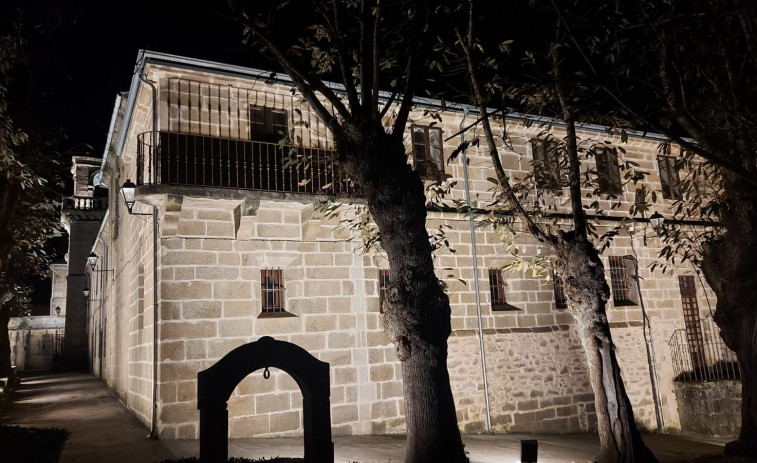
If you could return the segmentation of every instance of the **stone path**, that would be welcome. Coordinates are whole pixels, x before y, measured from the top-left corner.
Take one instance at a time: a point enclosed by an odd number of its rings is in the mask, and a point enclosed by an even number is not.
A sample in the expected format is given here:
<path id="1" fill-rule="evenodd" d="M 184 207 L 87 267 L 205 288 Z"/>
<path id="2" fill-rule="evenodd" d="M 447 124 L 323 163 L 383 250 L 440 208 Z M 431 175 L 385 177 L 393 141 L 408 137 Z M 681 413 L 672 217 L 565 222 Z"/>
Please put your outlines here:
<path id="1" fill-rule="evenodd" d="M 150 463 L 182 456 L 198 456 L 198 441 L 160 441 L 146 438 L 148 429 L 119 402 L 100 380 L 90 375 L 80 374 L 49 374 L 24 375 L 13 402 L 0 418 L 0 423 L 45 427 L 52 426 L 67 428 L 72 433 L 62 452 L 61 463 Z M 598 451 L 598 438 L 594 435 L 533 435 L 512 434 L 508 435 L 464 435 L 464 442 L 472 463 L 497 463 L 519 461 L 521 439 L 537 439 L 539 448 L 538 463 L 588 462 Z M 405 436 L 343 436 L 334 438 L 335 450 L 335 463 L 402 463 L 404 454 Z M 703 455 L 714 455 L 722 452 L 722 443 L 688 439 L 667 435 L 646 435 L 645 440 L 661 462 L 681 462 Z M 273 457 L 302 457 L 302 440 L 298 438 L 274 438 L 270 439 L 231 439 L 229 446 L 229 456 L 242 456 L 250 458 Z"/>

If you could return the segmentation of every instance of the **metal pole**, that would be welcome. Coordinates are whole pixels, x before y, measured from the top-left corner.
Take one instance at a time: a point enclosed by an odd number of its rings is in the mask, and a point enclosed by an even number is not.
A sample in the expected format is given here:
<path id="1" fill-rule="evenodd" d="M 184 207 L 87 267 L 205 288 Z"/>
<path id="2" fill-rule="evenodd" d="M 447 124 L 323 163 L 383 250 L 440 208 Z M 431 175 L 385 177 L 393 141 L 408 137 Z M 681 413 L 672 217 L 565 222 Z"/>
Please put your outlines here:
<path id="1" fill-rule="evenodd" d="M 473 263 L 475 296 L 476 300 L 478 330 L 481 358 L 481 366 L 485 397 L 486 417 L 487 432 L 492 433 L 490 403 L 489 396 L 485 354 L 485 346 L 483 334 L 479 279 L 479 274 L 477 260 L 475 225 L 470 199 L 469 182 L 467 164 L 467 158 L 465 150 L 461 150 L 465 185 L 466 202 L 468 207 Z M 461 124 L 461 131 L 468 114 L 467 109 Z M 461 143 L 464 142 L 464 133 L 461 133 Z"/>
<path id="2" fill-rule="evenodd" d="M 638 268 L 638 255 L 634 246 L 632 233 L 631 231 L 630 241 L 632 250 L 634 254 L 634 277 L 640 305 L 643 317 L 643 334 L 645 341 L 646 352 L 651 386 L 657 426 L 658 430 L 665 431 L 665 424 L 662 409 L 662 403 L 658 385 L 659 379 L 657 375 L 656 362 L 652 337 L 651 323 L 647 314 L 641 289 Z"/>

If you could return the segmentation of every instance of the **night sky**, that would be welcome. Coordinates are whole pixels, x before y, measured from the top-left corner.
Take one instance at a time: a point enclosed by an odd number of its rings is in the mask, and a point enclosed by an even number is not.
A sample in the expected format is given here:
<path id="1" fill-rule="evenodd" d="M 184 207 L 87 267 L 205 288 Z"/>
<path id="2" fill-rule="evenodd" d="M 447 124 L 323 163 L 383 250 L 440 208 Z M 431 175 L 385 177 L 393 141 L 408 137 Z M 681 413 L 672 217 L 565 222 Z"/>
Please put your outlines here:
<path id="1" fill-rule="evenodd" d="M 91 154 L 98 157 L 102 154 L 116 94 L 128 89 L 139 48 L 242 65 L 254 65 L 256 53 L 242 42 L 242 27 L 231 19 L 225 2 L 201 0 L 165 0 L 116 2 L 91 0 L 58 15 L 42 19 L 50 23 L 60 16 L 63 23 L 51 33 L 32 41 L 30 48 L 34 66 L 38 69 L 35 81 L 38 109 L 49 113 L 52 125 L 58 126 L 69 139 L 72 146 L 82 143 L 92 147 Z"/>

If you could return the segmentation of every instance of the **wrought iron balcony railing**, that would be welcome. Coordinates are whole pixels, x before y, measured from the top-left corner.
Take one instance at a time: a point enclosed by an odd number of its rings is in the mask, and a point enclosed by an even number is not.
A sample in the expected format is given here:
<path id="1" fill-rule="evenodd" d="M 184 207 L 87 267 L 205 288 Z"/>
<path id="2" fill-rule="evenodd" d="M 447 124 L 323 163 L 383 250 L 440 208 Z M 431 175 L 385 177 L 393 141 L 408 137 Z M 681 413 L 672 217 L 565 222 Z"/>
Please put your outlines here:
<path id="1" fill-rule="evenodd" d="M 695 381 L 699 382 L 725 380 L 741 380 L 740 368 L 736 354 L 727 347 L 719 336 L 717 325 L 709 318 L 701 321 L 701 331 L 693 332 L 688 332 L 684 329 L 675 330 L 669 341 L 674 372 L 676 381 Z"/>
<path id="2" fill-rule="evenodd" d="M 159 184 L 252 190 L 342 196 L 355 196 L 355 188 L 347 181 L 339 178 L 335 173 L 332 158 L 333 151 L 325 149 L 294 147 L 258 141 L 241 140 L 172 132 L 146 132 L 138 135 L 137 172 L 137 185 Z M 288 165 L 285 160 L 290 157 L 290 150 L 294 150 L 297 157 L 304 161 Z"/>

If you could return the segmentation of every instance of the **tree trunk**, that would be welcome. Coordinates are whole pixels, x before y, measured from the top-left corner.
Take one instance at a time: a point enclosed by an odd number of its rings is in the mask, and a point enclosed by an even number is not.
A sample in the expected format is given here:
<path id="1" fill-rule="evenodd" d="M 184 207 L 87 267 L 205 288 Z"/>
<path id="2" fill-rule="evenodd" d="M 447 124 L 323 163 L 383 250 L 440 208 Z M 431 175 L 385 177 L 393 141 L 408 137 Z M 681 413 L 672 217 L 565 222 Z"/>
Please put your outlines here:
<path id="1" fill-rule="evenodd" d="M 726 446 L 726 453 L 757 458 L 757 382 L 754 376 L 757 372 L 757 310 L 754 305 L 754 297 L 757 292 L 757 209 L 757 192 L 733 175 L 723 172 L 728 207 L 723 214 L 723 222 L 727 231 L 723 237 L 705 244 L 701 268 L 708 283 L 717 296 L 717 308 L 714 318 L 721 330 L 721 336 L 727 346 L 735 352 L 740 364 L 742 376 L 742 423 L 739 438 Z"/>
<path id="2" fill-rule="evenodd" d="M 0 377 L 10 377 L 11 373 L 11 362 L 10 358 L 11 352 L 8 327 L 10 318 L 10 313 L 8 309 L 0 305 Z"/>
<path id="3" fill-rule="evenodd" d="M 605 279 L 604 268 L 596 248 L 583 236 L 563 233 L 556 248 L 558 258 L 557 267 L 563 280 L 565 293 L 571 313 L 577 322 L 580 336 L 588 361 L 590 379 L 594 393 L 600 443 L 600 453 L 597 459 L 601 463 L 635 463 L 656 462 L 657 460 L 643 442 L 635 424 L 632 407 L 626 393 L 615 353 L 605 309 L 605 305 L 610 293 Z"/>
<path id="4" fill-rule="evenodd" d="M 381 245 L 388 257 L 391 275 L 385 311 L 385 331 L 394 344 L 402 366 L 407 438 L 406 463 L 445 462 L 467 462 L 460 435 L 447 367 L 447 340 L 451 332 L 449 300 L 434 272 L 430 243 L 426 227 L 426 200 L 422 183 L 417 173 L 407 164 L 405 150 L 400 138 L 385 134 L 382 127 L 377 129 L 378 133 L 364 143 L 353 141 L 341 141 L 340 153 L 347 153 L 341 161 L 348 174 L 360 184 L 380 233 Z"/>

